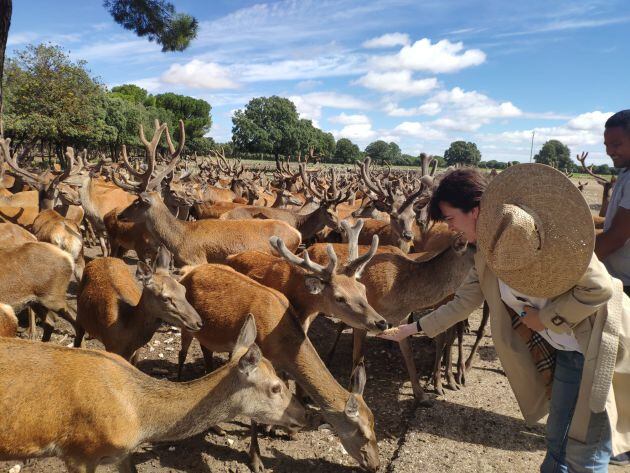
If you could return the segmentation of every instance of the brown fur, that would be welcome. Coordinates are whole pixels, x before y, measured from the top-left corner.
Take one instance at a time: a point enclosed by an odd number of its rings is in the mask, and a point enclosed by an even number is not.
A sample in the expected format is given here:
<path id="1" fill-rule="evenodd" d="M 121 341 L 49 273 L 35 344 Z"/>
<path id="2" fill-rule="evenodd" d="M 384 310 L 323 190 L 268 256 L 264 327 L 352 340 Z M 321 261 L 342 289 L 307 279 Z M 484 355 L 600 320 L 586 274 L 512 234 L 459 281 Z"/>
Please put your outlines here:
<path id="1" fill-rule="evenodd" d="M 225 213 L 235 208 L 244 206 L 248 204 L 243 204 L 231 202 L 219 202 L 213 203 L 206 202 L 193 205 L 193 215 L 198 219 L 217 219 Z"/>
<path id="2" fill-rule="evenodd" d="M 0 303 L 0 337 L 14 337 L 17 335 L 18 321 L 13 310 L 10 306 L 6 304 Z"/>
<path id="3" fill-rule="evenodd" d="M 106 228 L 110 244 L 111 251 L 111 255 L 115 257 L 122 257 L 125 250 L 132 250 L 136 252 L 138 259 L 145 262 L 153 259 L 157 250 L 159 244 L 150 234 L 143 223 L 129 222 L 120 221 L 117 216 L 117 210 L 113 209 L 104 216 L 104 224 Z"/>
<path id="4" fill-rule="evenodd" d="M 32 234 L 20 226 L 12 223 L 0 223 L 0 248 L 6 248 L 18 246 L 28 242 L 34 242 L 38 239 Z"/>
<path id="5" fill-rule="evenodd" d="M 360 393 L 350 393 L 337 383 L 323 363 L 301 327 L 290 304 L 282 294 L 258 283 L 226 266 L 208 264 L 197 267 L 183 277 L 181 283 L 186 287 L 188 299 L 202 317 L 205 325 L 195 335 L 182 331 L 182 350 L 180 354 L 180 368 L 184 363 L 188 347 L 193 336 L 209 351 L 231 351 L 238 328 L 248 313 L 254 314 L 258 328 L 257 343 L 276 368 L 288 372 L 322 409 L 322 414 L 338 433 L 346 450 L 369 471 L 376 471 L 379 465 L 378 452 L 374 430 L 373 416 Z M 357 417 L 345 415 L 348 403 L 355 404 L 358 409 Z"/>
<path id="6" fill-rule="evenodd" d="M 267 253 L 271 251 L 268 242 L 270 237 L 276 235 L 283 239 L 288 248 L 294 252 L 301 242 L 300 232 L 284 222 L 273 220 L 246 220 L 236 221 L 202 220 L 191 222 L 178 220 L 169 211 L 156 192 L 142 194 L 142 198 L 119 214 L 119 219 L 145 223 L 152 235 L 172 253 L 177 265 L 192 265 L 210 262 L 224 262 L 228 255 L 248 250 L 259 250 Z"/>
<path id="7" fill-rule="evenodd" d="M 159 270 L 152 275 L 150 283 L 140 289 L 123 261 L 115 258 L 97 258 L 89 263 L 86 267 L 77 298 L 77 336 L 75 340 L 75 347 L 80 347 L 85 332 L 100 340 L 107 350 L 130 360 L 136 351 L 150 341 L 154 333 L 165 319 L 170 323 L 193 330 L 198 330 L 201 325 L 199 316 L 186 300 L 184 288 L 169 275 L 167 271 Z"/>
<path id="8" fill-rule="evenodd" d="M 147 442 L 173 442 L 199 434 L 220 422 L 231 420 L 238 415 L 253 417 L 256 421 L 274 423 L 293 428 L 304 425 L 304 410 L 277 376 L 271 363 L 260 356 L 260 351 L 254 344 L 240 345 L 228 363 L 216 371 L 200 379 L 186 383 L 174 383 L 152 378 L 141 372 L 116 355 L 100 351 L 74 349 L 19 340 L 1 339 L 0 344 L 0 384 L 3 388 L 0 392 L 0 460 L 18 460 L 35 457 L 58 456 L 65 462 L 70 473 L 93 472 L 102 461 L 118 463 L 120 472 L 135 472 L 130 455 L 141 444 Z M 238 339 L 246 342 L 255 337 L 255 326 L 253 336 Z"/>
<path id="9" fill-rule="evenodd" d="M 43 308 L 57 313 L 74 326 L 75 322 L 69 312 L 66 300 L 66 293 L 75 266 L 70 255 L 53 245 L 41 242 L 29 242 L 18 247 L 7 249 L 0 249 L 0 259 L 3 263 L 3 270 L 0 274 L 0 301 L 11 305 L 15 312 L 19 312 L 23 309 L 34 304 L 40 318 L 46 321 L 46 310 L 39 310 Z M 49 339 L 53 328 L 50 324 L 45 324 L 44 339 Z"/>

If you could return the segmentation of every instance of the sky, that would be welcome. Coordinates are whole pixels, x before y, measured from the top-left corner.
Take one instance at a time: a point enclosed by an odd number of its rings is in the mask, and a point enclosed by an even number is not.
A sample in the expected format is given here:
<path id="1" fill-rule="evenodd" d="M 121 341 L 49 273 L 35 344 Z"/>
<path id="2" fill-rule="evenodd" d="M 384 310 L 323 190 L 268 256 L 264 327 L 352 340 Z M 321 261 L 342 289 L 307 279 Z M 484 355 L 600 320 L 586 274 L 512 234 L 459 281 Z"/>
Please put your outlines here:
<path id="1" fill-rule="evenodd" d="M 161 53 L 161 47 L 118 26 L 98 0 L 15 0 L 7 50 L 9 55 L 31 43 L 51 42 L 64 48 L 75 59 L 84 59 L 93 76 L 110 87 L 126 83 L 137 84 L 152 93 L 173 92 L 204 99 L 211 104 L 213 124 L 209 136 L 222 143 L 231 139 L 232 114 L 254 97 L 277 95 L 293 100 L 300 115 L 337 138 L 349 138 L 362 148 L 378 139 L 396 142 L 404 153 L 442 155 L 453 140 L 475 141 L 484 160 L 529 162 L 533 134 L 533 154 L 549 139 L 558 139 L 570 147 L 572 155 L 588 150 L 590 163 L 610 163 L 603 146 L 604 123 L 612 113 L 630 107 L 630 0 L 530 0 L 526 2 L 507 2 L 503 0 L 292 0 L 257 3 L 243 0 L 173 1 L 177 10 L 195 16 L 199 22 L 199 35 L 183 53 Z"/>

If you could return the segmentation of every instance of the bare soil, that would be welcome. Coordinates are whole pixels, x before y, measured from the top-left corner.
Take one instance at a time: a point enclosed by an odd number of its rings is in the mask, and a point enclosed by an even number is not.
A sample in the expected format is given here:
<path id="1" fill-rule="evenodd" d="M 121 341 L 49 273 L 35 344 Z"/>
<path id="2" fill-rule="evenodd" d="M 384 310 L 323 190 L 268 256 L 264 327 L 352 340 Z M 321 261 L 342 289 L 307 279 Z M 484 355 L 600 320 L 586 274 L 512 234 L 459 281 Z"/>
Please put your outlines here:
<path id="1" fill-rule="evenodd" d="M 517 405 L 494 349 L 488 327 L 472 369 L 467 373 L 466 386 L 437 398 L 431 408 L 418 408 L 413 399 L 411 387 L 399 350 L 393 343 L 372 337 L 367 342 L 366 366 L 368 375 L 365 397 L 375 416 L 383 472 L 536 472 L 544 454 L 544 425 L 527 427 L 521 417 Z M 221 425 L 228 433 L 225 437 L 210 432 L 176 444 L 142 446 L 132 455 L 139 472 L 237 473 L 250 471 L 247 465 L 249 443 L 247 422 L 241 419 Z M 260 441 L 263 460 L 267 470 L 279 473 L 309 472 L 336 473 L 358 471 L 355 462 L 343 449 L 336 436 L 322 425 L 299 433 L 293 441 L 281 435 L 264 437 Z M 148 346 L 143 349 L 139 368 L 152 376 L 175 381 L 179 346 L 179 330 L 165 325 L 158 332 Z M 351 366 L 351 336 L 349 332 L 343 334 L 330 370 L 343 386 L 348 383 Z M 22 472 L 45 473 L 66 472 L 62 462 L 54 457 L 21 462 L 0 462 L 0 472 L 6 472 L 18 464 Z M 336 332 L 336 323 L 320 317 L 313 325 L 309 334 L 323 358 L 328 351 Z M 434 356 L 434 348 L 431 340 L 423 336 L 416 336 L 413 341 L 416 363 L 423 379 L 427 382 Z M 203 358 L 198 344 L 193 342 L 184 373 L 185 381 L 204 375 Z M 51 343 L 70 345 L 73 340 L 72 329 L 64 322 L 60 322 Z M 472 333 L 465 335 L 465 355 L 470 351 L 482 313 L 477 309 L 471 318 Z M 599 204 L 602 189 L 592 179 L 585 191 L 586 198 L 592 205 Z M 87 340 L 86 347 L 103 349 L 98 341 Z M 113 472 L 117 470 L 111 466 L 102 466 L 100 472 Z M 617 473 L 624 471 L 623 467 L 611 467 L 610 472 Z"/>

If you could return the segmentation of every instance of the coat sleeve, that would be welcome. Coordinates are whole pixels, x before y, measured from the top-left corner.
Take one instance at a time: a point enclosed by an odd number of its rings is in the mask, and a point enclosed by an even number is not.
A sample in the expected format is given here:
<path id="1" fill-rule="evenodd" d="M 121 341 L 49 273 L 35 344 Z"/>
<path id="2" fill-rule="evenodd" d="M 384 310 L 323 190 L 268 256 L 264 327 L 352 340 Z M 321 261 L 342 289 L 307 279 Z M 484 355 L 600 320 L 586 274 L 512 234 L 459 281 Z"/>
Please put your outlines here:
<path id="1" fill-rule="evenodd" d="M 593 314 L 611 298 L 613 289 L 611 278 L 603 264 L 593 255 L 587 271 L 573 288 L 561 295 L 555 298 L 539 312 L 541 322 L 549 329 L 558 333 L 566 333 L 583 320 Z"/>
<path id="2" fill-rule="evenodd" d="M 443 332 L 458 322 L 465 320 L 475 310 L 480 307 L 484 300 L 484 296 L 482 292 L 477 271 L 474 265 L 470 270 L 463 283 L 456 291 L 453 299 L 421 319 L 420 324 L 424 332 L 430 337 L 434 337 Z"/>

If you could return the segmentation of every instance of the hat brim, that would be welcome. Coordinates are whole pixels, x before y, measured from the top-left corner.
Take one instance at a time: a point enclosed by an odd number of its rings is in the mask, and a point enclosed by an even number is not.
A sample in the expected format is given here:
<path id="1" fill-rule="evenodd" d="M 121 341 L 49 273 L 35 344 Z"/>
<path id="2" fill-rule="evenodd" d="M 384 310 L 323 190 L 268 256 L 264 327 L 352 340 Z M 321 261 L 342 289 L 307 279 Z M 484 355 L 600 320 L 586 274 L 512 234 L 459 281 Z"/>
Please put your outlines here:
<path id="1" fill-rule="evenodd" d="M 586 271 L 593 254 L 595 242 L 594 224 L 589 207 L 580 191 L 563 173 L 549 166 L 540 164 L 523 164 L 510 167 L 494 178 L 484 193 L 480 205 L 480 212 L 476 228 L 478 248 L 486 258 L 488 265 L 498 277 L 515 290 L 534 297 L 553 297 L 564 293 L 576 284 Z M 545 239 L 536 257 L 526 268 L 500 269 L 495 266 L 490 248 L 501 221 L 501 212 L 504 204 L 512 204 L 532 209 L 541 221 Z"/>

